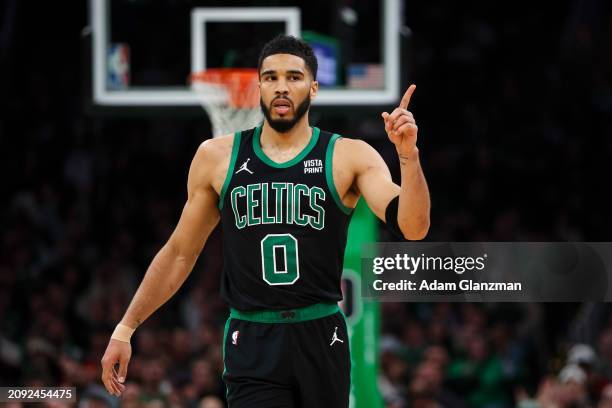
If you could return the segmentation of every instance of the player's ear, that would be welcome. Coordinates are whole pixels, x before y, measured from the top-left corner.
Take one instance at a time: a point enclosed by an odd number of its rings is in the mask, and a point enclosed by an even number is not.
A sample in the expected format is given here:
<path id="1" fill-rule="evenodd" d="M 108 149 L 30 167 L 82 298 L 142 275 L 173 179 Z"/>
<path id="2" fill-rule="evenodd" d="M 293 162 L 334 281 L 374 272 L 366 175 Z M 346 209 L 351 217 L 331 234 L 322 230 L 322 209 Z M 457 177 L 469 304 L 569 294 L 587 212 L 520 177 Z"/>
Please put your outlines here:
<path id="1" fill-rule="evenodd" d="M 319 86 L 319 85 L 318 81 L 314 80 L 311 82 L 310 91 L 310 98 L 312 99 L 316 98 L 318 92 Z"/>

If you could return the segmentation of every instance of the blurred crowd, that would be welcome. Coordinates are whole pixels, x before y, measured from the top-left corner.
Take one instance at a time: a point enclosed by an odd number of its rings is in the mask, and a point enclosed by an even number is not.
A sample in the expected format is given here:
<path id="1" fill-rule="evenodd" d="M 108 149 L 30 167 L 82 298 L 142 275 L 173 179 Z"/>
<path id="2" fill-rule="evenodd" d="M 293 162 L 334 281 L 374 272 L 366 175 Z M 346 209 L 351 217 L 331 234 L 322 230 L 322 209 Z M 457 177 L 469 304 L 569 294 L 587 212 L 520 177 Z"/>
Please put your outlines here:
<path id="1" fill-rule="evenodd" d="M 410 307 L 399 303 L 389 303 L 383 305 L 383 316 L 394 316 L 393 320 L 386 317 L 380 344 L 381 358 L 381 374 L 379 386 L 388 408 L 421 407 L 477 407 L 490 408 L 517 407 L 521 408 L 612 407 L 612 321 L 609 308 L 599 304 L 595 309 L 584 306 L 521 304 L 421 304 Z M 582 329 L 587 322 L 581 320 L 588 315 L 591 320 L 596 314 L 603 325 L 588 335 Z M 557 330 L 545 322 L 557 319 L 559 323 Z"/>
<path id="2" fill-rule="evenodd" d="M 99 362 L 113 327 L 119 320 L 152 257 L 170 235 L 184 203 L 187 170 L 194 151 L 211 132 L 203 112 L 201 117 L 122 117 L 90 115 L 81 85 L 86 66 L 79 35 L 87 20 L 85 2 L 73 9 L 74 19 L 60 14 L 55 4 L 37 4 L 40 13 L 26 13 L 25 2 L 0 1 L 0 113 L 0 385 L 77 385 L 81 407 L 223 407 L 225 391 L 220 379 L 223 368 L 220 343 L 227 310 L 217 295 L 221 268 L 219 229 L 213 233 L 192 274 L 179 293 L 135 333 L 125 395 L 119 400 L 106 393 L 101 384 Z M 553 7 L 536 3 L 434 0 L 406 3 L 405 27 L 401 35 L 408 79 L 418 84 L 413 110 L 420 130 L 419 144 L 432 198 L 432 226 L 428 239 L 439 241 L 608 241 L 612 224 L 605 189 L 612 146 L 612 4 L 603 0 L 560 1 Z M 384 304 L 379 386 L 388 408 L 419 407 L 612 407 L 612 326 L 607 305 L 563 304 L 474 305 L 470 304 Z M 378 112 L 367 112 L 357 118 L 315 109 L 311 121 L 319 127 L 366 139 L 383 154 L 397 180 L 399 174 L 394 151 L 386 141 Z"/>

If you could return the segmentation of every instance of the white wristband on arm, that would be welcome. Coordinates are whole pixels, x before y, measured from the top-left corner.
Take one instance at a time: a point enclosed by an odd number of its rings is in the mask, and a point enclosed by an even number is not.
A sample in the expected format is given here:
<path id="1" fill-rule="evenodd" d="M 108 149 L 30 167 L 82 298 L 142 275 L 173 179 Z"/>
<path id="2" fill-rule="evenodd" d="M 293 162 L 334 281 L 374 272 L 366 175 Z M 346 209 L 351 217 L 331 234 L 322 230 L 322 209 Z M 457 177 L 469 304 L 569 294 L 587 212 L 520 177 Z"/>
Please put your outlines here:
<path id="1" fill-rule="evenodd" d="M 114 339 L 120 341 L 129 343 L 131 337 L 135 330 L 128 326 L 119 323 L 116 327 L 110 339 Z"/>

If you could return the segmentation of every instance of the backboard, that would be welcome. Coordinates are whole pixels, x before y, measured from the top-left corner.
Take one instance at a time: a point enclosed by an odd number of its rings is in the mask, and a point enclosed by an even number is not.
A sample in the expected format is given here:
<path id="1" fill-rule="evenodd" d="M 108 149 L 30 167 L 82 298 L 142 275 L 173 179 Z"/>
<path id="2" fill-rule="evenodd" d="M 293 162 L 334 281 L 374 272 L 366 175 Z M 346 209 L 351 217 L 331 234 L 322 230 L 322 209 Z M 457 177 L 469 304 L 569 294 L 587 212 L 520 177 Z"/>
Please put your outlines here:
<path id="1" fill-rule="evenodd" d="M 190 73 L 213 67 L 256 67 L 258 54 L 263 44 L 277 34 L 284 33 L 302 37 L 313 46 L 319 61 L 318 78 L 322 89 L 314 104 L 326 106 L 360 105 L 371 106 L 391 104 L 399 99 L 399 57 L 400 0 L 386 0 L 370 2 L 319 1 L 284 1 L 264 0 L 238 1 L 229 2 L 219 1 L 143 0 L 90 0 L 90 14 L 92 33 L 92 97 L 94 105 L 119 107 L 178 106 L 198 106 L 198 100 L 186 82 Z"/>

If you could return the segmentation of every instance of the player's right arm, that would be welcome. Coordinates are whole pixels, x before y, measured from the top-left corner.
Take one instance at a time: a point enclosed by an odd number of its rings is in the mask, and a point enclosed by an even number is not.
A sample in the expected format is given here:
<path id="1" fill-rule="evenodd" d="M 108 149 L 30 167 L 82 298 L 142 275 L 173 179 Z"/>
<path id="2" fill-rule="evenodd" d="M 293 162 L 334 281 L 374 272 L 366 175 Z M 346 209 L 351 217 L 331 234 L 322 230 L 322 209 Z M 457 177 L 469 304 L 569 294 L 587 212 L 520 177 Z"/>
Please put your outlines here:
<path id="1" fill-rule="evenodd" d="M 219 183 L 220 167 L 227 167 L 225 153 L 229 138 L 207 140 L 199 147 L 190 167 L 187 186 L 188 196 L 178 223 L 170 238 L 153 259 L 121 322 L 123 329 L 135 329 L 174 294 L 189 275 L 208 237 L 220 219 L 218 204 L 219 196 L 215 187 Z M 102 380 L 106 388 L 111 394 L 120 395 L 125 388 L 123 384 L 127 373 L 127 367 L 131 354 L 131 347 L 129 341 L 121 341 L 111 337 L 102 361 Z M 115 371 L 115 364 L 119 364 L 119 372 Z"/>

